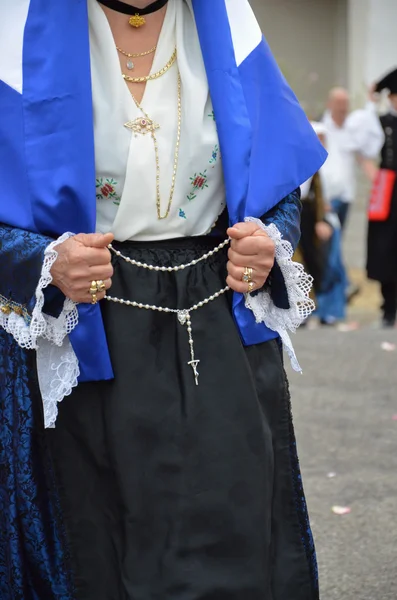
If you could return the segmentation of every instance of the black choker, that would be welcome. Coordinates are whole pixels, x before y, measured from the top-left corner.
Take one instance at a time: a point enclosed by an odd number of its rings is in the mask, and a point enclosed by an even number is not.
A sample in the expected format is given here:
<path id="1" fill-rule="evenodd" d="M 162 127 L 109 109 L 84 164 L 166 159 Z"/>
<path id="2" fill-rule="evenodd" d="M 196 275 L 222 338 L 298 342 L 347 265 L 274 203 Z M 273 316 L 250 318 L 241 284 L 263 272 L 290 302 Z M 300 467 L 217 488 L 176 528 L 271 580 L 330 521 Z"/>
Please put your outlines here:
<path id="1" fill-rule="evenodd" d="M 132 16 L 129 20 L 129 24 L 133 27 L 139 28 L 147 23 L 144 16 L 156 12 L 162 8 L 167 4 L 168 0 L 157 0 L 151 3 L 146 8 L 137 8 L 119 0 L 98 0 L 102 5 L 115 11 Z"/>

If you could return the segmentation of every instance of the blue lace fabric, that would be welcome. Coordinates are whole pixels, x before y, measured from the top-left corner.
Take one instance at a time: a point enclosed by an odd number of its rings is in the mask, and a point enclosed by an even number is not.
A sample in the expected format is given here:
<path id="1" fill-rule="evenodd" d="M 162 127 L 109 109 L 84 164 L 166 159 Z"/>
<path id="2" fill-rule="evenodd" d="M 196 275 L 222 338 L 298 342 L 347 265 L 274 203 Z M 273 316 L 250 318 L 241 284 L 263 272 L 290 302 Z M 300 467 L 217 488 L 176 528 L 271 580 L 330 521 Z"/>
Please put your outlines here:
<path id="1" fill-rule="evenodd" d="M 72 600 L 72 586 L 69 577 L 68 558 L 59 511 L 59 504 L 55 495 L 50 466 L 44 444 L 40 396 L 34 376 L 34 353 L 20 348 L 11 336 L 0 330 L 0 596 L 1 600 Z"/>
<path id="2" fill-rule="evenodd" d="M 290 194 L 265 215 L 261 218 L 266 225 L 274 224 L 281 233 L 283 239 L 290 242 L 295 251 L 297 247 L 300 239 L 300 218 L 302 206 L 301 201 L 300 187 Z M 276 261 L 265 286 L 269 289 L 273 302 L 277 308 L 286 309 L 290 308 L 287 290 L 282 272 Z"/>
<path id="3" fill-rule="evenodd" d="M 35 290 L 40 277 L 45 249 L 53 240 L 45 236 L 20 229 L 0 224 L 0 245 L 1 267 L 0 293 L 4 298 L 24 307 L 30 313 L 35 303 Z"/>
<path id="4" fill-rule="evenodd" d="M 12 337 L 0 328 L 0 600 L 71 600 L 73 596 L 68 559 L 57 498 L 44 443 L 40 395 L 35 376 L 35 352 L 21 349 Z M 34 293 L 40 276 L 45 248 L 52 240 L 44 236 L 5 226 L 0 226 L 0 244 L 1 268 L 0 294 L 8 300 L 25 308 L 29 314 L 35 303 Z"/>
<path id="5" fill-rule="evenodd" d="M 262 217 L 262 221 L 267 225 L 274 224 L 278 229 L 284 239 L 290 242 L 294 250 L 297 248 L 300 238 L 300 218 L 302 205 L 301 204 L 301 197 L 300 188 L 299 188 L 290 194 L 279 203 L 265 215 Z"/>

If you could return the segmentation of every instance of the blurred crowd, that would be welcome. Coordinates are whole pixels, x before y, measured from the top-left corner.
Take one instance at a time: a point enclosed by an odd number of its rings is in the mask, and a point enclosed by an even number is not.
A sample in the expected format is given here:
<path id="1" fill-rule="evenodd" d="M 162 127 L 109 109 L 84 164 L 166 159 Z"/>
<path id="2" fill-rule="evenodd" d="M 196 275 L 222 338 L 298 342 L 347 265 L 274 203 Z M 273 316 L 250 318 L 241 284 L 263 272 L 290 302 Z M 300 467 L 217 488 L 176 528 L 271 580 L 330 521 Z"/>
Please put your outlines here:
<path id="1" fill-rule="evenodd" d="M 349 281 L 342 250 L 342 242 L 351 207 L 357 195 L 357 164 L 371 184 L 372 189 L 368 204 L 367 273 L 369 278 L 379 282 L 382 296 L 381 319 L 383 327 L 395 327 L 397 311 L 397 186 L 396 182 L 397 164 L 397 68 L 374 84 L 369 91 L 367 104 L 360 110 L 350 111 L 350 100 L 348 92 L 342 88 L 335 88 L 330 91 L 326 110 L 318 121 L 311 124 L 327 150 L 329 157 L 321 171 L 302 186 L 302 236 L 296 257 L 313 277 L 317 308 L 316 315 L 322 325 L 331 326 L 345 319 L 348 304 L 361 290 Z M 387 111 L 382 115 L 379 108 L 380 100 L 387 96 Z"/>

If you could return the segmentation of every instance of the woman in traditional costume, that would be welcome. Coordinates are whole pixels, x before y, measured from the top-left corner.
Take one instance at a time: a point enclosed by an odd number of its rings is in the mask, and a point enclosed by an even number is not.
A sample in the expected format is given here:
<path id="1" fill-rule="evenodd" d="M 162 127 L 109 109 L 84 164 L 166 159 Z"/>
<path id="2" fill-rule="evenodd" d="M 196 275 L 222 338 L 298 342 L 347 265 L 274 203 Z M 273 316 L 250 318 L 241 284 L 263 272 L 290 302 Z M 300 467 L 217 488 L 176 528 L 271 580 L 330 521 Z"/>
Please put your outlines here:
<path id="1" fill-rule="evenodd" d="M 390 106 L 388 112 L 381 117 L 381 124 L 385 134 L 385 143 L 382 150 L 381 157 L 380 169 L 375 178 L 375 182 L 369 210 L 368 245 L 367 271 L 369 278 L 379 282 L 383 299 L 382 310 L 383 326 L 388 327 L 394 327 L 396 323 L 397 311 L 397 185 L 396 181 L 397 167 L 397 68 L 380 81 L 375 87 L 375 93 L 379 93 L 384 90 L 388 90 Z"/>
<path id="2" fill-rule="evenodd" d="M 2 600 L 224 600 L 314 600 L 318 598 L 316 559 L 303 492 L 279 340 L 283 341 L 296 369 L 300 369 L 288 336 L 312 309 L 307 275 L 290 259 L 299 237 L 299 186 L 321 167 L 326 155 L 274 61 L 246 0 L 169 0 L 122 2 L 115 0 L 24 0 L 0 4 L 0 55 L 0 114 L 1 230 L 0 327 L 0 461 L 0 596 Z"/>

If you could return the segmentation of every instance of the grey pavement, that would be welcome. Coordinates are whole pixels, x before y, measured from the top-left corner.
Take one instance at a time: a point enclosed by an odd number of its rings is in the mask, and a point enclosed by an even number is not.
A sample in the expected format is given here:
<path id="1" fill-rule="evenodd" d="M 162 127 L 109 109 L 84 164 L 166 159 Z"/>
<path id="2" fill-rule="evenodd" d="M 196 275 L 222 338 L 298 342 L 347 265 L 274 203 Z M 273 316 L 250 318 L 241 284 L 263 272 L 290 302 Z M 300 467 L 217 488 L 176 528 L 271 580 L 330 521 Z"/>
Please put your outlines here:
<path id="1" fill-rule="evenodd" d="M 397 345 L 397 330 L 387 333 L 367 326 L 357 331 L 345 333 L 332 329 L 301 330 L 295 337 L 295 344 L 304 372 L 302 376 L 289 373 L 296 431 L 307 499 L 317 546 L 322 594 L 322 600 L 397 600 L 397 421 L 393 420 L 393 415 L 397 415 L 397 351 L 387 352 L 381 349 L 381 344 L 386 341 Z M 351 507 L 351 513 L 340 517 L 330 511 L 334 505 Z M 331 472 L 336 476 L 329 478 Z"/>
<path id="2" fill-rule="evenodd" d="M 301 329 L 293 339 L 304 372 L 302 376 L 292 373 L 288 367 L 296 431 L 305 487 L 318 553 L 322 600 L 397 600 L 397 421 L 393 417 L 397 418 L 397 349 L 389 352 L 381 349 L 382 343 L 397 344 L 397 330 L 381 330 L 377 324 L 378 316 L 370 286 L 364 293 L 358 308 L 354 308 L 349 318 L 360 323 L 357 330 L 344 332 L 331 328 Z M 364 199 L 354 207 L 345 242 L 347 259 L 350 266 L 359 271 L 365 263 L 364 247 L 366 222 Z M 332 511 L 334 505 L 351 508 L 351 512 L 342 516 L 335 515 Z"/>

